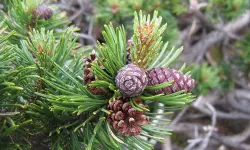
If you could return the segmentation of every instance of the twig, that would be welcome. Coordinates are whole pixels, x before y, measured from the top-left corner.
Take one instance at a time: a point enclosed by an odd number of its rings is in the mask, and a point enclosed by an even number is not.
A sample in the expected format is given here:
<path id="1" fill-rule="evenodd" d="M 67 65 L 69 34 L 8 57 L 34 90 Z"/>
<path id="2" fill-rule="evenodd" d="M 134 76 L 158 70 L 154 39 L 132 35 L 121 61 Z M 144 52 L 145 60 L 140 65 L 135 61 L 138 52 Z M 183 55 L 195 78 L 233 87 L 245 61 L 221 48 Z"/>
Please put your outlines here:
<path id="1" fill-rule="evenodd" d="M 3 112 L 5 113 L 0 113 L 0 117 L 4 117 L 13 116 L 21 113 L 19 112 Z"/>
<path id="2" fill-rule="evenodd" d="M 248 125 L 240 134 L 229 136 L 225 136 L 224 139 L 230 142 L 234 142 L 241 143 L 248 139 L 250 136 L 250 124 L 248 124 Z"/>
<path id="3" fill-rule="evenodd" d="M 210 21 L 204 14 L 199 11 L 201 10 L 195 9 L 191 9 L 191 11 L 194 15 L 202 24 L 203 25 L 207 27 L 208 28 L 217 29 L 217 26 Z"/>
<path id="4" fill-rule="evenodd" d="M 246 129 L 239 134 L 231 136 L 223 136 L 216 133 L 211 136 L 218 140 L 222 142 L 222 143 L 226 145 L 237 149 L 248 150 L 250 149 L 250 144 L 241 143 L 243 142 L 248 138 L 250 137 L 250 125 L 248 125 Z"/>
<path id="5" fill-rule="evenodd" d="M 186 142 L 190 143 L 188 145 L 184 150 L 192 150 L 193 148 L 194 147 L 203 140 L 201 139 L 203 138 L 199 138 L 199 133 L 198 128 L 195 124 L 194 127 L 194 139 L 190 139 Z"/>
<path id="6" fill-rule="evenodd" d="M 196 9 L 192 9 L 191 11 L 194 15 L 202 24 L 203 25 L 208 28 L 220 31 L 224 33 L 225 35 L 230 37 L 231 38 L 235 39 L 239 39 L 239 37 L 230 32 L 225 31 L 224 29 L 224 25 L 218 24 L 220 25 L 217 25 L 211 22 L 200 10 Z"/>
<path id="7" fill-rule="evenodd" d="M 191 61 L 195 59 L 194 58 L 198 56 L 197 60 L 195 61 L 198 63 L 201 61 L 207 49 L 211 46 L 222 41 L 225 37 L 225 33 L 217 30 L 210 33 L 193 46 L 192 47 L 192 51 L 198 51 L 199 49 L 199 53 L 196 54 L 198 55 L 194 55 L 192 52 L 191 60 L 187 60 L 187 61 Z M 240 17 L 234 21 L 230 22 L 229 23 L 225 25 L 224 30 L 226 33 L 230 33 L 235 34 L 239 32 L 241 30 L 249 26 L 250 22 L 250 11 L 248 11 Z"/>
<path id="8" fill-rule="evenodd" d="M 179 122 L 182 117 L 186 112 L 189 108 L 191 106 L 187 106 L 179 113 L 178 114 L 174 119 L 173 121 L 172 119 L 170 126 L 173 126 Z"/>
<path id="9" fill-rule="evenodd" d="M 244 99 L 246 99 L 250 100 L 250 94 L 249 90 L 241 89 L 240 91 L 239 89 L 235 91 L 236 97 Z"/>
<path id="10" fill-rule="evenodd" d="M 93 27 L 94 21 L 94 17 L 92 15 L 91 17 L 88 30 L 88 35 L 92 35 Z"/>
<path id="11" fill-rule="evenodd" d="M 77 10 L 73 7 L 70 7 L 72 6 L 68 4 L 64 4 L 60 3 L 61 4 L 51 4 L 54 5 L 60 8 L 61 9 L 74 12 L 75 11 Z"/>
<path id="12" fill-rule="evenodd" d="M 206 104 L 208 108 L 212 113 L 212 119 L 211 128 L 210 128 L 208 133 L 206 137 L 204 139 L 202 143 L 198 148 L 200 150 L 204 150 L 207 146 L 211 136 L 212 136 L 213 131 L 216 124 L 216 117 L 217 117 L 215 108 L 211 105 L 212 104 L 207 103 Z"/>
<path id="13" fill-rule="evenodd" d="M 217 118 L 228 119 L 233 120 L 244 119 L 249 120 L 250 118 L 250 116 L 246 114 L 242 113 L 234 112 L 226 113 L 216 110 L 217 114 Z M 200 111 L 201 112 L 210 116 L 212 116 L 211 110 L 210 112 L 206 107 L 205 109 L 204 105 L 207 100 L 208 99 L 204 99 L 204 97 L 200 97 L 192 104 L 192 108 L 193 107 Z"/>
<path id="14" fill-rule="evenodd" d="M 229 113 L 225 113 L 217 110 L 217 117 L 221 119 L 225 119 L 234 120 L 244 119 L 249 120 L 250 118 L 250 116 L 246 114 L 234 112 Z M 213 114 L 208 110 L 206 108 L 200 107 L 196 107 L 198 110 L 210 116 Z"/>
<path id="15" fill-rule="evenodd" d="M 194 150 L 192 149 L 204 139 L 200 138 L 197 138 L 199 139 L 194 139 L 188 140 L 189 144 L 184 150 Z"/>
<path id="16" fill-rule="evenodd" d="M 83 33 L 73 33 L 74 36 L 79 36 L 81 38 L 89 40 L 93 43 L 94 46 L 96 43 L 96 42 L 93 36 L 88 35 Z M 57 32 L 62 32 L 62 30 L 60 29 L 56 29 Z"/>
<path id="17" fill-rule="evenodd" d="M 227 146 L 232 147 L 236 149 L 249 150 L 250 148 L 250 144 L 241 143 L 248 139 L 250 135 L 250 125 L 248 125 L 246 129 L 239 134 L 231 136 L 224 136 L 219 134 L 215 132 L 211 135 L 211 137 L 216 139 L 216 140 L 221 142 L 222 143 Z M 192 137 L 194 137 L 192 133 L 192 130 L 193 132 L 195 126 L 199 126 L 198 127 L 200 131 L 202 129 L 202 125 L 191 123 L 180 123 L 178 124 L 172 128 L 175 132 L 184 133 L 189 136 Z"/>
<path id="18" fill-rule="evenodd" d="M 199 150 L 203 150 L 206 149 L 207 146 L 211 136 L 214 130 L 216 123 L 216 112 L 215 108 L 211 105 L 212 104 L 206 103 L 206 105 L 211 112 L 212 112 L 212 116 L 211 118 L 212 122 L 208 129 L 209 129 L 209 131 L 204 138 L 200 137 L 198 137 L 198 129 L 196 125 L 194 129 L 195 133 L 194 135 L 195 139 L 188 140 L 189 144 L 185 149 L 186 150 L 190 150 L 194 149 L 194 148 L 197 144 L 201 143 L 197 149 Z"/>
<path id="19" fill-rule="evenodd" d="M 71 21 L 74 20 L 78 17 L 83 13 L 84 9 L 81 9 L 79 10 L 73 15 L 69 17 L 70 22 Z"/>
<path id="20" fill-rule="evenodd" d="M 188 114 L 185 116 L 186 117 L 182 119 L 185 120 L 192 120 L 202 118 L 208 116 L 206 114 L 200 113 L 196 114 L 198 113 L 192 113 L 194 114 L 190 113 L 192 114 Z"/>
<path id="21" fill-rule="evenodd" d="M 164 139 L 165 143 L 162 145 L 162 149 L 165 150 L 172 150 L 171 141 L 171 139 L 169 137 Z"/>
<path id="22" fill-rule="evenodd" d="M 238 99 L 236 96 L 235 92 L 232 92 L 228 94 L 227 97 L 228 102 L 230 105 L 232 107 L 237 110 L 241 112 L 250 114 L 250 101 L 245 99 Z"/>
<path id="23" fill-rule="evenodd" d="M 192 24 L 188 34 L 188 39 L 190 39 L 192 35 L 196 32 L 197 26 L 197 21 L 195 18 L 192 22 Z"/>

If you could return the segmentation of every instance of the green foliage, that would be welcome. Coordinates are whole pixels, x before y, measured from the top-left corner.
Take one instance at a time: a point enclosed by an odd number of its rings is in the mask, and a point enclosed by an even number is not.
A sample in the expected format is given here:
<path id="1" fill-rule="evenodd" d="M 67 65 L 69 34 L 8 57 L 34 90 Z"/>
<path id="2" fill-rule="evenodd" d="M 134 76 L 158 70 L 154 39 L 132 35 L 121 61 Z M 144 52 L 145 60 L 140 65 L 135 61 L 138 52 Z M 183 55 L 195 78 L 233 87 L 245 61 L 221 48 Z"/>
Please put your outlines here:
<path id="1" fill-rule="evenodd" d="M 159 0 L 150 1 L 140 0 L 104 0 L 106 1 L 100 0 L 95 0 L 94 2 L 96 7 L 95 9 L 96 21 L 96 25 L 100 25 L 107 24 L 110 22 L 116 26 L 121 25 L 119 24 L 124 24 L 127 32 L 127 37 L 131 37 L 133 33 L 133 27 L 130 23 L 130 20 L 133 19 L 133 12 L 136 11 L 143 10 L 143 12 L 147 14 L 152 13 L 156 10 L 158 11 L 160 16 L 162 16 L 162 18 L 163 22 L 167 22 L 168 24 L 168 30 L 164 32 L 163 37 L 164 41 L 170 41 L 172 45 L 179 44 L 176 40 L 178 38 L 179 32 L 178 28 L 177 27 L 177 22 L 175 18 L 172 13 L 178 13 L 179 14 L 186 10 L 183 5 L 180 6 L 181 3 L 180 0 L 173 0 L 169 1 Z M 168 10 L 172 10 L 173 6 L 178 6 L 182 7 L 183 6 L 184 7 L 180 9 L 174 8 L 176 11 L 170 11 Z"/>
<path id="2" fill-rule="evenodd" d="M 164 9 L 167 9 L 174 13 L 176 15 L 181 15 L 185 14 L 188 10 L 188 7 L 187 7 L 189 3 L 189 1 L 185 0 L 169 0 L 165 2 L 166 4 L 166 8 Z"/>
<path id="3" fill-rule="evenodd" d="M 141 67 L 142 68 L 147 68 L 150 62 L 151 62 L 155 59 L 156 55 L 156 51 L 160 49 L 163 42 L 160 40 L 162 40 L 161 35 L 164 31 L 166 28 L 167 24 L 166 24 L 161 27 L 161 23 L 162 19 L 161 17 L 157 17 L 158 14 L 155 12 L 151 21 L 150 20 L 150 16 L 143 16 L 141 11 L 140 10 L 139 17 L 138 17 L 137 13 L 135 13 L 134 26 L 134 34 L 132 37 L 133 43 L 130 47 L 130 51 L 132 62 L 132 63 L 137 65 Z"/>
<path id="4" fill-rule="evenodd" d="M 22 86 L 23 81 L 24 82 L 21 78 L 29 72 L 24 72 L 25 68 L 21 67 L 14 69 L 15 64 L 11 63 L 16 59 L 16 54 L 13 53 L 13 49 L 18 48 L 13 45 L 9 44 L 8 40 L 14 33 L 14 31 L 10 32 L 5 32 L 7 28 L 3 26 L 2 21 L 0 24 L 0 55 L 0 98 L 1 96 L 0 105 L 0 147 L 7 149 L 15 149 L 28 148 L 26 140 L 27 133 L 23 133 L 22 129 L 28 124 L 33 121 L 31 119 L 27 119 L 21 118 L 21 112 L 23 107 L 21 99 L 19 96 L 23 93 L 24 89 Z"/>
<path id="5" fill-rule="evenodd" d="M 231 64 L 223 61 L 222 60 L 219 64 L 215 65 L 209 65 L 204 63 L 200 65 L 191 65 L 193 66 L 186 68 L 188 69 L 192 68 L 191 74 L 196 83 L 195 82 L 196 85 L 193 90 L 193 93 L 196 95 L 200 95 L 200 94 L 204 95 L 209 94 L 210 91 L 214 90 L 222 92 L 222 93 L 225 92 L 232 90 L 234 87 L 234 82 L 232 79 L 232 71 Z"/>
<path id="6" fill-rule="evenodd" d="M 239 53 L 239 58 L 234 61 L 234 63 L 236 63 L 243 72 L 245 77 L 248 79 L 250 78 L 250 72 L 249 74 L 250 70 L 250 44 L 249 42 L 250 38 L 250 34 L 248 34 L 248 36 L 247 34 L 245 38 L 240 41 L 235 44 L 238 49 L 240 50 Z"/>
<path id="7" fill-rule="evenodd" d="M 233 89 L 235 85 L 234 86 L 235 82 L 234 84 L 235 81 L 231 79 L 233 78 L 232 72 L 232 70 L 233 72 L 232 67 L 230 63 L 223 62 L 222 61 L 218 67 L 219 73 L 220 80 L 221 78 L 220 84 L 222 88 L 222 91 L 229 91 Z"/>
<path id="8" fill-rule="evenodd" d="M 139 147 L 145 149 L 151 149 L 152 145 L 141 139 L 140 136 L 145 137 L 142 139 L 146 139 L 150 138 L 162 142 L 163 138 L 169 135 L 169 130 L 166 130 L 165 127 L 161 126 L 164 122 L 167 123 L 166 120 L 158 119 L 154 117 L 157 115 L 164 115 L 169 114 L 169 110 L 170 111 L 183 108 L 187 104 L 191 102 L 195 97 L 190 93 L 184 93 L 182 91 L 167 95 L 160 94 L 158 95 L 151 95 L 149 90 L 153 90 L 163 88 L 171 85 L 173 83 L 169 83 L 150 87 L 146 87 L 147 90 L 140 96 L 138 98 L 142 99 L 149 106 L 148 110 L 136 104 L 135 100 L 136 98 L 130 100 L 131 105 L 137 110 L 141 111 L 143 110 L 148 111 L 146 115 L 150 116 L 152 120 L 156 120 L 161 123 L 157 124 L 157 125 L 152 122 L 148 125 L 142 127 L 142 134 L 138 137 L 123 137 L 118 134 L 116 135 L 112 133 L 111 135 L 117 142 L 121 143 L 130 148 L 138 149 Z M 98 50 L 98 60 L 102 66 L 98 65 L 98 63 L 94 63 L 91 69 L 94 74 L 96 75 L 99 80 L 92 82 L 91 86 L 101 87 L 107 91 L 112 91 L 113 95 L 108 101 L 112 101 L 120 94 L 114 83 L 114 78 L 118 70 L 124 65 L 126 61 L 124 59 L 126 55 L 124 55 L 125 51 L 123 47 L 125 42 L 125 38 L 119 38 L 119 35 L 123 35 L 123 28 L 119 28 L 115 31 L 111 25 L 105 27 L 106 31 L 107 32 L 103 32 L 106 43 L 101 47 L 99 43 Z M 161 26 L 161 17 L 157 18 L 157 12 L 155 12 L 153 18 L 150 20 L 150 16 L 144 16 L 140 11 L 139 18 L 135 12 L 134 27 L 133 46 L 130 47 L 130 53 L 133 61 L 139 61 L 140 58 L 151 58 L 142 62 L 141 67 L 148 68 L 149 63 L 153 63 L 151 66 L 158 65 L 159 60 L 163 58 L 163 54 L 167 48 L 167 45 L 165 45 L 161 52 L 160 50 L 161 40 L 161 35 L 165 29 L 166 25 Z M 168 52 L 168 56 L 165 61 L 158 66 L 160 67 L 165 67 L 172 63 L 174 60 L 180 53 L 182 49 L 175 51 L 174 48 Z M 166 110 L 160 114 L 150 111 L 152 110 L 156 110 L 161 109 Z M 153 104 L 156 102 L 166 105 L 159 107 L 155 107 Z M 153 43 L 152 45 L 148 45 L 147 46 L 148 42 L 142 40 L 146 38 Z M 136 141 L 136 144 L 131 143 L 131 141 Z M 139 39 L 138 37 L 140 36 L 146 36 Z M 155 60 L 158 62 L 154 63 L 154 61 Z M 116 143 L 112 146 L 115 147 Z M 139 28 L 139 27 L 141 27 L 141 32 Z M 156 57 L 152 57 L 153 54 Z M 158 51 L 161 53 L 156 53 Z M 150 35 L 147 33 L 151 33 Z M 122 48 L 116 49 L 120 47 Z"/>
<path id="9" fill-rule="evenodd" d="M 162 17 L 157 17 L 158 13 L 155 12 L 151 21 L 150 20 L 150 16 L 143 16 L 141 11 L 138 16 L 136 12 L 135 14 L 134 25 L 134 34 L 132 37 L 133 43 L 130 47 L 130 51 L 132 62 L 133 63 L 143 68 L 151 69 L 155 67 L 166 67 L 174 61 L 179 55 L 182 51 L 182 47 L 176 50 L 175 51 L 175 47 L 172 47 L 171 51 L 167 51 L 168 46 L 168 42 L 164 44 L 163 48 L 162 46 L 163 42 L 162 40 L 162 36 L 161 36 L 165 30 L 167 26 L 167 24 L 162 25 L 161 27 Z"/>
<path id="10" fill-rule="evenodd" d="M 220 21 L 222 18 L 224 21 L 228 21 L 233 19 L 242 14 L 242 13 L 250 8 L 250 5 L 248 0 L 232 0 L 228 1 L 222 0 L 209 0 L 209 6 L 206 10 L 206 15 L 210 17 L 212 19 L 217 20 L 215 21 Z"/>
<path id="11" fill-rule="evenodd" d="M 6 31 L 6 27 L 3 26 L 3 22 L 1 22 L 0 25 L 1 30 L 0 31 L 0 73 L 4 73 L 6 69 L 7 70 L 12 69 L 10 68 L 12 67 L 7 64 L 14 58 L 15 58 L 13 53 L 11 53 L 11 49 L 15 48 L 13 47 L 15 46 L 9 46 L 7 42 L 5 41 L 15 33 L 14 31 L 9 33 L 4 32 Z"/>
<path id="12" fill-rule="evenodd" d="M 66 18 L 65 14 L 60 14 L 56 8 L 52 8 L 54 12 L 55 15 L 52 16 L 52 18 L 47 20 L 38 18 L 34 13 L 34 12 L 38 6 L 39 7 L 41 4 L 40 0 L 10 0 L 8 3 L 8 16 L 5 12 L 1 11 L 0 12 L 0 20 L 4 20 L 4 26 L 8 27 L 6 31 L 6 32 L 10 32 L 15 31 L 15 34 L 11 38 L 9 41 L 12 43 L 19 44 L 20 38 L 22 39 L 26 39 L 28 34 L 28 32 L 32 31 L 34 29 L 39 30 L 42 28 L 46 28 L 44 29 L 49 30 L 58 28 L 62 28 L 69 24 L 69 21 L 66 20 Z"/>
<path id="13" fill-rule="evenodd" d="M 170 131 L 163 124 L 169 123 L 169 120 L 160 119 L 155 116 L 169 114 L 171 110 L 180 109 L 195 98 L 191 93 L 185 93 L 182 91 L 167 95 L 160 94 L 154 95 L 149 91 L 170 86 L 173 82 L 147 87 L 144 93 L 136 98 L 141 98 L 150 107 L 146 108 L 142 107 L 136 103 L 134 98 L 130 98 L 130 104 L 137 110 L 142 110 L 147 111 L 146 115 L 150 117 L 150 123 L 142 127 L 142 131 L 140 135 L 126 137 L 114 132 L 108 123 L 107 118 L 110 113 L 107 109 L 108 104 L 116 99 L 120 94 L 115 84 L 115 77 L 120 68 L 126 65 L 127 61 L 126 52 L 126 34 L 124 26 L 115 28 L 111 24 L 105 27 L 103 34 L 106 43 L 97 45 L 97 56 L 99 64 L 95 62 L 92 66 L 91 71 L 98 78 L 89 85 L 103 88 L 107 93 L 104 95 L 95 95 L 89 92 L 87 85 L 84 84 L 82 79 L 83 73 L 82 67 L 84 63 L 82 62 L 83 54 L 74 55 L 70 52 L 78 50 L 77 37 L 73 37 L 73 33 L 77 30 L 74 28 L 67 28 L 59 33 L 53 29 L 63 27 L 67 21 L 60 17 L 57 13 L 49 20 L 44 20 L 34 19 L 32 12 L 40 4 L 35 1 L 28 0 L 24 1 L 11 1 L 9 5 L 9 18 L 6 13 L 2 12 L 0 16 L 3 20 L 0 25 L 0 55 L 0 94 L 1 98 L 0 103 L 0 146 L 4 149 L 26 149 L 35 148 L 33 142 L 41 138 L 36 142 L 43 143 L 49 149 L 55 150 L 62 149 L 68 150 L 75 149 L 112 149 L 121 150 L 123 146 L 133 149 L 153 149 L 153 145 L 152 140 L 163 142 L 164 137 L 170 135 Z M 165 67 L 172 63 L 180 53 L 182 49 L 167 51 L 167 60 L 162 58 L 167 48 L 166 44 L 161 51 L 162 34 L 166 27 L 160 25 L 162 19 L 155 12 L 153 18 L 143 16 L 141 12 L 138 19 L 136 12 L 134 23 L 135 27 L 139 25 L 144 28 L 145 23 L 149 22 L 152 27 L 152 34 L 148 36 L 153 43 L 145 57 L 146 59 L 154 55 L 156 56 L 145 61 L 145 68 L 157 66 L 160 60 L 164 60 L 158 67 Z M 143 51 L 148 45 L 135 38 L 139 32 L 136 27 L 133 36 L 134 43 L 131 53 L 135 62 L 139 57 L 139 52 L 138 47 L 141 46 Z M 167 104 L 162 106 L 150 105 L 155 103 Z M 156 113 L 151 110 L 165 110 L 161 113 Z"/>
<path id="14" fill-rule="evenodd" d="M 250 44 L 249 42 L 250 38 L 250 34 L 247 34 L 245 38 L 237 43 L 236 42 L 236 46 L 240 48 L 241 49 L 240 56 L 242 57 L 245 64 L 250 64 Z"/>
<path id="15" fill-rule="evenodd" d="M 203 64 L 199 66 L 198 65 L 194 67 L 194 69 L 192 71 L 192 76 L 195 80 L 196 81 L 196 85 L 194 89 L 194 93 L 197 94 L 208 94 L 209 91 L 214 88 L 219 89 L 221 88 L 220 83 L 221 80 L 219 76 L 219 71 L 218 67 L 214 66 L 208 66 L 207 64 Z"/>
<path id="16" fill-rule="evenodd" d="M 96 62 L 93 66 L 92 70 L 98 78 L 98 79 L 102 79 L 105 78 L 105 81 L 112 82 L 113 82 L 116 75 L 119 69 L 125 66 L 127 60 L 126 59 L 126 35 L 124 27 L 120 27 L 115 30 L 112 24 L 108 25 L 110 26 L 104 25 L 105 31 L 103 31 L 103 35 L 106 42 L 106 44 L 102 44 L 98 43 L 97 50 L 100 55 L 99 57 L 98 55 L 98 60 L 102 66 L 106 68 L 107 73 L 101 69 L 99 65 Z"/>

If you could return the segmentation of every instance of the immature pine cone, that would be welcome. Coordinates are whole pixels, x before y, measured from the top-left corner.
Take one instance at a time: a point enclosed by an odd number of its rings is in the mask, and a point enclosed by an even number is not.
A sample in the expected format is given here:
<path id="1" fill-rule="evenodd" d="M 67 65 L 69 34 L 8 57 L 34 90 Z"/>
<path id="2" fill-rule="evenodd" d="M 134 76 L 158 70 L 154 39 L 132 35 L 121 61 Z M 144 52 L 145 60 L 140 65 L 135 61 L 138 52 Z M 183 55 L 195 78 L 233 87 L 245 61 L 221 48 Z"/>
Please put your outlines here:
<path id="1" fill-rule="evenodd" d="M 108 121 L 113 126 L 114 130 L 120 133 L 121 135 L 126 136 L 135 136 L 140 134 L 142 125 L 148 124 L 149 120 L 144 111 L 136 111 L 130 104 L 129 99 L 119 98 L 118 99 L 109 104 L 108 108 L 111 113 L 110 113 Z M 142 104 L 140 100 L 137 100 L 137 103 L 143 107 L 147 107 L 146 106 Z"/>
<path id="2" fill-rule="evenodd" d="M 193 89 L 195 85 L 195 81 L 189 76 L 187 76 L 182 73 L 172 69 L 166 68 L 155 68 L 153 69 L 148 71 L 148 81 L 149 79 L 148 85 L 150 86 L 163 83 L 166 82 L 172 81 L 173 79 L 173 82 L 171 86 L 162 89 L 156 90 L 155 89 L 155 93 L 160 94 L 170 94 L 181 90 L 185 90 L 185 92 L 189 92 Z"/>
<path id="3" fill-rule="evenodd" d="M 87 85 L 91 83 L 91 82 L 95 80 L 95 77 L 93 73 L 89 70 L 91 67 L 93 62 L 98 60 L 96 58 L 96 53 L 94 51 L 90 54 L 90 58 L 86 57 L 84 59 L 85 63 L 86 62 L 84 66 L 83 64 L 84 78 L 84 83 Z M 88 85 L 88 89 L 91 93 L 96 94 L 103 94 L 105 93 L 103 89 L 95 87 L 89 86 Z"/>
<path id="4" fill-rule="evenodd" d="M 45 19 L 46 20 L 51 18 L 53 14 L 53 10 L 46 6 L 42 6 L 38 7 L 35 11 L 35 15 L 41 19 Z"/>
<path id="5" fill-rule="evenodd" d="M 122 94 L 123 96 L 128 97 L 133 97 L 138 95 L 142 93 L 148 83 L 148 81 L 146 73 L 143 69 L 133 64 L 129 64 L 124 67 L 120 69 L 116 77 L 116 86 Z"/>
<path id="6" fill-rule="evenodd" d="M 127 58 L 127 64 L 131 63 L 130 49 L 130 45 L 134 44 L 133 43 L 133 40 L 131 39 L 130 38 L 127 42 L 126 46 L 127 56 L 126 54 Z"/>

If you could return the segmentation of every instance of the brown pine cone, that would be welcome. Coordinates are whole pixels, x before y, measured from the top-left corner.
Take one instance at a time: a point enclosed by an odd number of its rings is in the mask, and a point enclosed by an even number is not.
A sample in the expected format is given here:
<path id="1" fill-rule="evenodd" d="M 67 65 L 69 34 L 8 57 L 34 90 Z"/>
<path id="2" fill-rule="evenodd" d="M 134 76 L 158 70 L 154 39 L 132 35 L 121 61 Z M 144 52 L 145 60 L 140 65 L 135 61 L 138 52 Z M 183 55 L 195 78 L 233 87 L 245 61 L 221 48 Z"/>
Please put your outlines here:
<path id="1" fill-rule="evenodd" d="M 124 98 L 118 97 L 117 100 L 116 100 L 109 104 L 108 108 L 111 113 L 110 114 L 108 120 L 111 125 L 112 125 L 113 129 L 119 133 L 124 136 L 135 136 L 140 134 L 142 125 L 148 124 L 149 120 L 144 111 L 138 111 L 133 108 L 130 104 L 129 98 Z M 139 99 L 137 99 L 137 103 L 142 106 L 145 107 Z"/>
<path id="2" fill-rule="evenodd" d="M 96 54 L 94 50 L 90 55 L 90 59 L 89 57 L 85 57 L 84 60 L 86 62 L 84 66 L 83 64 L 84 78 L 84 83 L 87 85 L 91 83 L 91 82 L 95 80 L 95 76 L 94 75 L 90 70 L 91 67 L 93 62 L 97 61 Z M 105 91 L 101 88 L 94 87 L 92 86 L 88 86 L 88 89 L 91 93 L 99 95 L 101 94 L 105 94 Z"/>
<path id="3" fill-rule="evenodd" d="M 95 80 L 95 77 L 93 73 L 89 70 L 91 67 L 92 62 L 96 61 L 96 55 L 94 51 L 90 54 L 90 59 L 89 57 L 85 57 L 84 60 L 85 63 L 86 61 L 85 65 L 83 65 L 84 76 L 84 80 L 85 84 L 88 84 Z"/>
<path id="4" fill-rule="evenodd" d="M 166 82 L 173 81 L 172 85 L 163 89 L 155 90 L 155 93 L 160 94 L 169 94 L 180 91 L 181 90 L 186 90 L 184 91 L 189 92 L 194 88 L 195 84 L 195 81 L 189 76 L 187 76 L 182 73 L 172 69 L 166 68 L 156 68 L 152 69 L 147 72 L 149 81 L 148 84 L 150 86 L 160 84 Z"/>

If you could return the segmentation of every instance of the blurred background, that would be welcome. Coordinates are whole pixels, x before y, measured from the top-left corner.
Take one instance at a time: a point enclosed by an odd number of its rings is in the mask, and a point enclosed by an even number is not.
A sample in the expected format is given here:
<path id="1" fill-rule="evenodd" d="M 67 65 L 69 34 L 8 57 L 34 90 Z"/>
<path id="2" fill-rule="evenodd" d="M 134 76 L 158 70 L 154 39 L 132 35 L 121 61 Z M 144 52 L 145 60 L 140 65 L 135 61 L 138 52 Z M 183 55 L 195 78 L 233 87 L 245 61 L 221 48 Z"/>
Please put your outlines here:
<path id="1" fill-rule="evenodd" d="M 165 32 L 163 41 L 169 41 L 170 48 L 173 46 L 177 47 L 184 46 L 184 50 L 181 56 L 172 68 L 176 68 L 185 62 L 187 63 L 186 72 L 191 71 L 192 76 L 196 81 L 196 86 L 193 92 L 197 96 L 197 100 L 183 110 L 175 112 L 168 117 L 173 120 L 169 126 L 174 132 L 171 137 L 165 140 L 166 144 L 157 143 L 155 147 L 160 150 L 250 150 L 250 0 L 56 0 L 51 0 L 51 7 L 57 7 L 62 10 L 61 15 L 67 15 L 73 26 L 79 27 L 79 41 L 83 46 L 82 50 L 87 53 L 91 51 L 96 43 L 96 40 L 103 41 L 101 33 L 104 24 L 111 22 L 116 26 L 120 25 L 124 25 L 129 39 L 133 32 L 132 25 L 134 11 L 142 10 L 144 14 L 153 14 L 154 9 L 159 11 L 159 15 L 163 17 L 163 22 L 169 24 Z M 1 10 L 4 7 L 0 5 Z"/>

